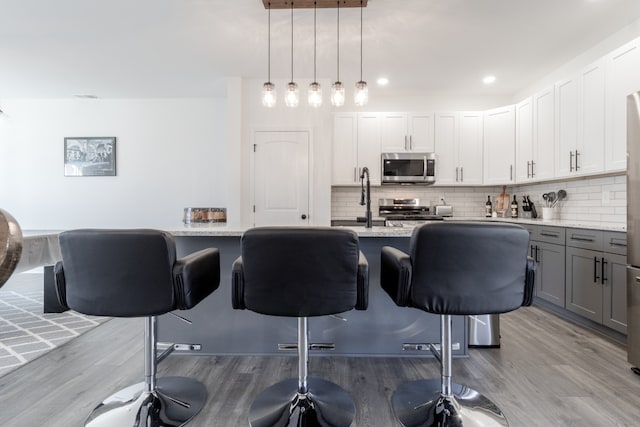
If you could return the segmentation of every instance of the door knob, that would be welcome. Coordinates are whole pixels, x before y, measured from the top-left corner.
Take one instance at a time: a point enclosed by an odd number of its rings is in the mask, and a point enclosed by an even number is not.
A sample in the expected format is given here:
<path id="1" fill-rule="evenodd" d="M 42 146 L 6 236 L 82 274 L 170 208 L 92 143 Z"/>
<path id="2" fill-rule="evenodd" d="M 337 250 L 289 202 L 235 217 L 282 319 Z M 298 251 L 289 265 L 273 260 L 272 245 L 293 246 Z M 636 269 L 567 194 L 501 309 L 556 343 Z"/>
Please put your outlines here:
<path id="1" fill-rule="evenodd" d="M 305 220 L 307 219 L 307 215 L 306 214 L 302 214 L 301 217 L 301 219 Z"/>

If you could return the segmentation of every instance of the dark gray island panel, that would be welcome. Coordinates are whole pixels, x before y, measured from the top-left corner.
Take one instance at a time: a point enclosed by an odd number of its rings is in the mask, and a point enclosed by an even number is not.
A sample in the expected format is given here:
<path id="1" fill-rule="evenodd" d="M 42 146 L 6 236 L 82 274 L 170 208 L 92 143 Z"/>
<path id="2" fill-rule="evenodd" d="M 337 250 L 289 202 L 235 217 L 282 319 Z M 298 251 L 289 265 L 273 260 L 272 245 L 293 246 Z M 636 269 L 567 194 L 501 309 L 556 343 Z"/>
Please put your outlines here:
<path id="1" fill-rule="evenodd" d="M 297 342 L 297 322 L 295 318 L 265 316 L 245 310 L 233 310 L 231 306 L 231 265 L 240 254 L 240 236 L 176 236 L 178 257 L 206 247 L 216 247 L 220 250 L 221 262 L 221 281 L 219 289 L 192 310 L 176 313 L 194 322 L 190 325 L 170 315 L 159 316 L 159 340 L 165 342 L 202 345 L 201 350 L 195 354 L 286 354 L 277 350 L 277 344 Z M 324 354 L 371 356 L 431 356 L 430 351 L 402 351 L 402 345 L 406 343 L 438 343 L 440 338 L 440 317 L 419 310 L 397 307 L 382 289 L 379 282 L 380 270 L 380 251 L 383 246 L 392 246 L 408 252 L 409 237 L 360 237 L 360 247 L 368 259 L 370 271 L 369 306 L 366 311 L 351 311 L 340 314 L 340 318 L 331 316 L 310 318 L 310 343 L 335 343 L 335 350 Z M 453 354 L 466 354 L 466 323 L 463 316 L 455 316 L 453 323 L 453 343 L 460 343 L 460 349 Z"/>

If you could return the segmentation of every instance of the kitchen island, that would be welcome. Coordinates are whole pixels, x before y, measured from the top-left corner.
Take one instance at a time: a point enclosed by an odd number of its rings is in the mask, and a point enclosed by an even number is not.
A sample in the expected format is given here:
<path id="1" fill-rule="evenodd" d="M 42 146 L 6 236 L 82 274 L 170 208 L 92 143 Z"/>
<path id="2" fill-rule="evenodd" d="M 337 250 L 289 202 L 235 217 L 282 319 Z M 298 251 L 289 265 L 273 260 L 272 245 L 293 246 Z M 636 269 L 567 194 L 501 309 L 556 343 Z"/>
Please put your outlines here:
<path id="1" fill-rule="evenodd" d="M 219 289 L 192 310 L 178 313 L 192 321 L 190 325 L 170 315 L 159 317 L 159 341 L 188 344 L 182 348 L 199 348 L 195 354 L 278 354 L 278 344 L 295 343 L 297 338 L 297 322 L 295 318 L 265 316 L 245 310 L 233 310 L 231 306 L 231 265 L 240 254 L 240 238 L 244 230 L 240 227 L 213 226 L 168 229 L 176 238 L 178 257 L 208 247 L 219 247 L 221 259 L 221 281 Z M 354 310 L 335 316 L 309 318 L 309 339 L 311 343 L 335 343 L 335 350 L 324 353 L 357 356 L 432 356 L 429 351 L 403 351 L 403 344 L 440 342 L 440 317 L 415 309 L 397 307 L 380 286 L 380 254 L 382 246 L 392 246 L 408 252 L 412 228 L 376 227 L 367 230 L 362 227 L 340 227 L 356 231 L 360 238 L 360 248 L 368 259 L 370 276 L 369 293 L 369 308 L 365 311 Z M 453 342 L 460 344 L 453 354 L 466 355 L 467 336 L 465 317 L 455 316 L 453 322 Z"/>

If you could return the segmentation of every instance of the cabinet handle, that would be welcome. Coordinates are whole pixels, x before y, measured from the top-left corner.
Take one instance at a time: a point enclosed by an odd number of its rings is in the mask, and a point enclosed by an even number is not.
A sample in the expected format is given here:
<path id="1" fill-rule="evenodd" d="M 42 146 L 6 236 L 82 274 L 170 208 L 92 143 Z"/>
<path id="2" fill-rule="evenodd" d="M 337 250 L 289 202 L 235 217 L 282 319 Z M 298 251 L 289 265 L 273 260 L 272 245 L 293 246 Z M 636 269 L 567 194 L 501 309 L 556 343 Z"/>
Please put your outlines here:
<path id="1" fill-rule="evenodd" d="M 571 236 L 570 238 L 571 240 L 587 242 L 594 242 L 594 239 L 590 238 L 586 238 L 580 237 Z"/>
<path id="2" fill-rule="evenodd" d="M 530 161 L 527 161 L 527 178 L 530 178 Z"/>
<path id="3" fill-rule="evenodd" d="M 625 243 L 619 243 L 612 241 L 611 240 L 609 244 L 610 246 L 619 247 L 627 247 L 627 244 Z"/>
<path id="4" fill-rule="evenodd" d="M 460 179 L 461 177 L 460 181 L 462 182 L 464 181 L 463 174 L 463 167 L 460 167 Z"/>
<path id="5" fill-rule="evenodd" d="M 534 250 L 534 245 L 531 245 L 530 248 L 530 255 L 535 261 Z M 640 282 L 640 278 L 638 278 L 639 280 Z"/>
<path id="6" fill-rule="evenodd" d="M 570 172 L 573 172 L 573 158 L 574 154 L 573 151 L 570 151 Z"/>
<path id="7" fill-rule="evenodd" d="M 531 178 L 534 178 L 534 167 L 535 163 L 532 159 L 531 164 Z"/>
<path id="8" fill-rule="evenodd" d="M 409 135 L 409 146 L 410 150 L 411 150 L 415 149 L 413 148 L 412 135 Z"/>
<path id="9" fill-rule="evenodd" d="M 575 170 L 578 171 L 579 169 L 578 158 L 580 154 L 578 150 L 576 150 L 575 153 Z"/>
<path id="10" fill-rule="evenodd" d="M 354 183 L 357 183 L 357 167 L 354 167 Z"/>
<path id="11" fill-rule="evenodd" d="M 549 237 L 553 237 L 558 238 L 559 236 L 560 235 L 556 233 L 542 232 L 541 231 L 540 235 Z"/>
<path id="12" fill-rule="evenodd" d="M 407 135 L 405 135 L 404 140 L 405 140 L 404 145 L 405 150 L 408 150 L 408 142 Z"/>
<path id="13" fill-rule="evenodd" d="M 539 248 L 536 244 L 535 251 L 535 258 L 534 258 L 537 263 L 541 262 L 540 261 L 539 256 Z"/>
<path id="14" fill-rule="evenodd" d="M 603 256 L 601 263 L 602 261 L 601 268 L 601 284 L 604 285 L 606 284 L 604 283 L 608 280 L 605 276 L 605 274 L 606 268 L 604 267 L 608 264 L 604 257 Z"/>
<path id="15" fill-rule="evenodd" d="M 456 167 L 456 182 L 459 182 L 459 177 L 458 179 L 459 173 L 459 169 L 460 168 Z"/>
<path id="16" fill-rule="evenodd" d="M 513 179 L 513 165 L 510 165 L 510 181 L 514 180 Z"/>
<path id="17" fill-rule="evenodd" d="M 597 257 L 594 257 L 594 265 L 593 282 L 596 283 L 597 283 L 600 278 L 597 274 L 598 272 L 598 265 L 600 262 Z"/>

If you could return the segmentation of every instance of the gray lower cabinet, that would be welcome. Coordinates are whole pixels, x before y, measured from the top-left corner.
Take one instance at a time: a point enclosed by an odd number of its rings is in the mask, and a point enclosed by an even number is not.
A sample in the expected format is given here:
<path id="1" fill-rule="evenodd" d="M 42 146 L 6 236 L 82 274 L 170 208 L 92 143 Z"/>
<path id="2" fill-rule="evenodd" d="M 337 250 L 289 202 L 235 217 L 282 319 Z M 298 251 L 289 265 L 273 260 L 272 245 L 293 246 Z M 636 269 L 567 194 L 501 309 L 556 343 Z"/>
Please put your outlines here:
<path id="1" fill-rule="evenodd" d="M 614 243 L 624 241 L 624 233 L 614 233 L 590 230 L 583 230 L 575 229 L 567 232 L 566 263 L 566 303 L 565 308 L 591 320 L 626 334 L 626 256 L 621 253 L 626 250 L 621 243 Z M 607 252 L 602 249 L 609 249 L 613 252 Z"/>
<path id="2" fill-rule="evenodd" d="M 536 281 L 535 286 L 536 292 L 536 296 L 554 304 L 565 307 L 565 246 L 537 241 L 531 241 L 531 256 L 537 261 Z"/>
<path id="3" fill-rule="evenodd" d="M 565 307 L 565 231 L 563 227 L 540 226 L 527 226 L 531 236 L 530 249 L 530 256 L 536 260 L 537 265 L 535 289 L 537 297 L 561 307 Z"/>

